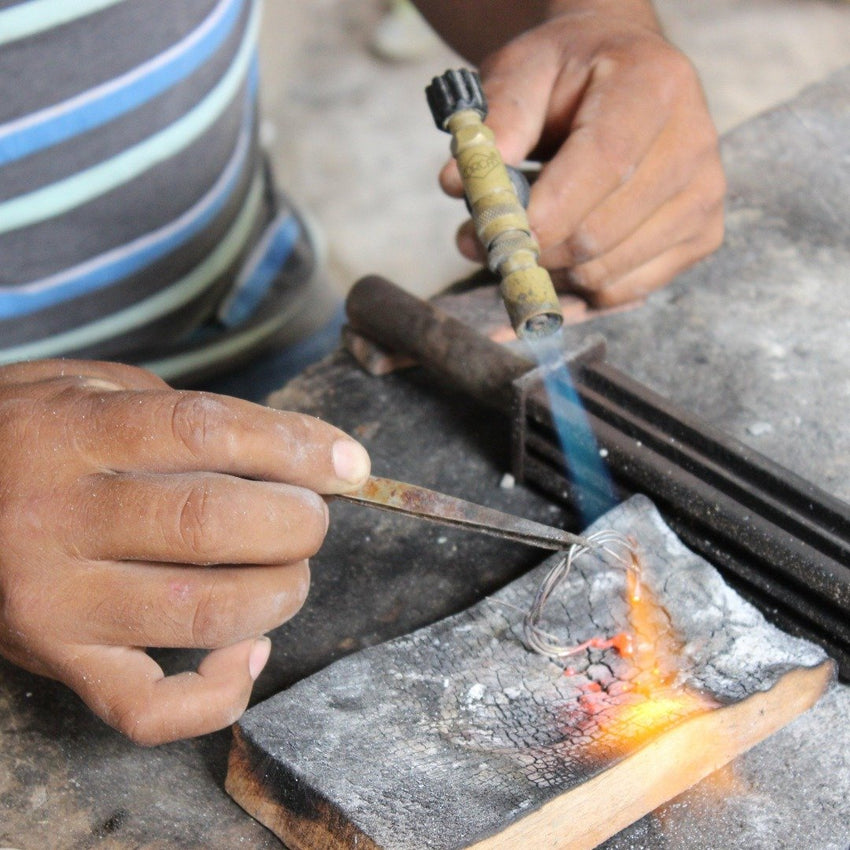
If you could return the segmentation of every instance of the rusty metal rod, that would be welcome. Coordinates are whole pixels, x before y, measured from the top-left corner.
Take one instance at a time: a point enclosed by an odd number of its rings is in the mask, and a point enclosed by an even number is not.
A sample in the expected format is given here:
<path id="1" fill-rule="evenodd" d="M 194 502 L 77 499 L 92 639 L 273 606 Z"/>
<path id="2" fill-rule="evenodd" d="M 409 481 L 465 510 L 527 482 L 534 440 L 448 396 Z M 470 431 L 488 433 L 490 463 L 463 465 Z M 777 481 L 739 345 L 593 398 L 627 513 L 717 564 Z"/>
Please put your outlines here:
<path id="1" fill-rule="evenodd" d="M 577 545 L 590 549 L 594 546 L 592 541 L 568 531 L 507 513 L 417 485 L 377 476 L 372 476 L 357 490 L 335 495 L 331 498 L 405 515 L 451 527 L 460 528 L 552 550 L 562 550 Z"/>
<path id="2" fill-rule="evenodd" d="M 351 326 L 365 337 L 394 352 L 411 355 L 426 368 L 430 368 L 473 397 L 506 413 L 510 411 L 512 402 L 512 381 L 535 366 L 532 361 L 514 354 L 503 346 L 477 333 L 455 318 L 414 296 L 382 277 L 373 275 L 359 280 L 350 290 L 346 303 L 347 316 Z"/>

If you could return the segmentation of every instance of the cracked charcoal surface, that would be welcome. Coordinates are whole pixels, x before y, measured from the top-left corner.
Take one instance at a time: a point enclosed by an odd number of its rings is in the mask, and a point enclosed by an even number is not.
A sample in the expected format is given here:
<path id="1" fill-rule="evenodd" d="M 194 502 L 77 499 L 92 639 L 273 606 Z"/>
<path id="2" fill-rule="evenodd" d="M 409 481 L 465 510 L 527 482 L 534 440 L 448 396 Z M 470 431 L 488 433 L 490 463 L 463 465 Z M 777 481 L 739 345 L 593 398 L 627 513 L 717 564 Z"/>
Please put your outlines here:
<path id="1" fill-rule="evenodd" d="M 636 697 L 628 685 L 634 667 L 612 650 L 591 650 L 568 660 L 576 675 L 564 675 L 563 666 L 528 651 L 521 642 L 522 615 L 552 560 L 480 604 L 433 626 L 348 657 L 248 712 L 239 725 L 249 739 L 254 738 L 275 762 L 286 764 L 299 780 L 341 806 L 346 816 L 380 845 L 395 850 L 449 850 L 498 831 L 546 801 L 603 770 L 622 756 L 617 743 L 579 705 L 587 698 L 603 709 Z M 672 647 L 685 653 L 686 687 L 710 694 L 718 703 L 734 702 L 773 685 L 788 669 L 819 665 L 826 657 L 820 648 L 780 632 L 726 586 L 711 566 L 685 548 L 667 528 L 648 499 L 637 495 L 596 523 L 636 536 L 644 556 L 644 583 L 670 610 Z M 602 634 L 608 636 L 629 627 L 623 568 L 584 556 L 547 606 L 545 625 L 575 643 Z M 588 691 L 588 680 L 598 684 L 599 690 Z"/>

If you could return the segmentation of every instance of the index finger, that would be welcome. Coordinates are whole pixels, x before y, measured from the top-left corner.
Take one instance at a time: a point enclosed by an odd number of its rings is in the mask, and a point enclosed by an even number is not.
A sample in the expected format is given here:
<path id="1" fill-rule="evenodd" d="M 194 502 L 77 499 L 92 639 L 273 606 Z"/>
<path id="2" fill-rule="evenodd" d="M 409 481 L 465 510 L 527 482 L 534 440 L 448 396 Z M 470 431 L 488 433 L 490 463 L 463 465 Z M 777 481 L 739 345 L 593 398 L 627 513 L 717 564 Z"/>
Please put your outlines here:
<path id="1" fill-rule="evenodd" d="M 664 128 L 667 117 L 659 107 L 652 88 L 627 69 L 618 74 L 599 73 L 595 71 L 566 139 L 551 161 L 546 164 L 532 189 L 528 213 L 533 230 L 543 248 L 561 243 L 573 234 L 580 223 L 609 196 L 632 178 Z"/>
<path id="2" fill-rule="evenodd" d="M 364 448 L 341 430 L 309 415 L 280 411 L 246 401 L 208 393 L 166 390 L 94 392 L 75 399 L 74 403 L 84 409 L 69 411 L 75 430 L 73 444 L 97 469 L 121 472 L 143 471 L 165 473 L 208 471 L 302 486 L 324 495 L 342 492 L 361 483 L 369 475 L 370 461 Z"/>

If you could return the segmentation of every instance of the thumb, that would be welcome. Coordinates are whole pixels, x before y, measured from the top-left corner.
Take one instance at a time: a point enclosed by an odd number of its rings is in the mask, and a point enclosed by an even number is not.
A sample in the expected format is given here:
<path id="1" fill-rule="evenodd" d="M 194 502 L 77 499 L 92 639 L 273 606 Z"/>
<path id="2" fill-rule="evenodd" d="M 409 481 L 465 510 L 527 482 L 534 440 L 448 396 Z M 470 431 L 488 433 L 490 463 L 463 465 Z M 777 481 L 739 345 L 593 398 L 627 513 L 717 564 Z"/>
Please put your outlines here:
<path id="1" fill-rule="evenodd" d="M 501 71 L 492 71 L 482 79 L 488 106 L 486 124 L 494 135 L 496 144 L 506 164 L 518 166 L 537 145 L 542 135 L 549 108 L 550 85 L 538 77 L 533 77 L 522 66 Z"/>
<path id="2" fill-rule="evenodd" d="M 209 733 L 234 723 L 247 707 L 253 683 L 268 659 L 272 643 L 264 637 L 244 640 L 231 646 L 214 650 L 207 654 L 196 672 L 187 672 L 166 676 L 155 660 L 140 649 L 125 647 L 90 647 L 78 649 L 62 680 L 75 691 L 97 715 L 138 744 L 148 746 Z"/>

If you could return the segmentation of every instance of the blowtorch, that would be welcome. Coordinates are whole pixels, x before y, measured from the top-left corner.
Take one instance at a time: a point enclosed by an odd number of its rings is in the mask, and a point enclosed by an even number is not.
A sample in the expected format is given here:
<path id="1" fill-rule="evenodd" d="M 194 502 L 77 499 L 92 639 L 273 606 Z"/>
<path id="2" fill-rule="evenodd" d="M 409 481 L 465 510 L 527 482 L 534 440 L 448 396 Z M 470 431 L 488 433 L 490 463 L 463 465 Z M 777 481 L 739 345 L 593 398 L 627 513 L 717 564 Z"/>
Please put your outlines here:
<path id="1" fill-rule="evenodd" d="M 483 123 L 489 109 L 477 73 L 466 69 L 446 71 L 441 77 L 435 77 L 426 89 L 426 96 L 437 127 L 452 135 L 451 150 L 458 166 L 466 198 L 479 239 L 487 252 L 489 269 L 501 278 L 500 290 L 512 325 L 518 337 L 532 339 L 550 336 L 562 326 L 563 318 L 551 278 L 547 270 L 538 264 L 539 247 L 532 235 L 521 194 L 528 195 L 528 186 L 521 172 L 506 167 L 495 144 L 493 132 Z"/>

